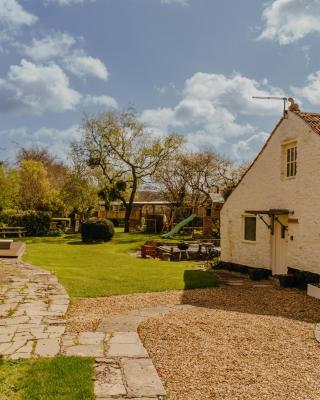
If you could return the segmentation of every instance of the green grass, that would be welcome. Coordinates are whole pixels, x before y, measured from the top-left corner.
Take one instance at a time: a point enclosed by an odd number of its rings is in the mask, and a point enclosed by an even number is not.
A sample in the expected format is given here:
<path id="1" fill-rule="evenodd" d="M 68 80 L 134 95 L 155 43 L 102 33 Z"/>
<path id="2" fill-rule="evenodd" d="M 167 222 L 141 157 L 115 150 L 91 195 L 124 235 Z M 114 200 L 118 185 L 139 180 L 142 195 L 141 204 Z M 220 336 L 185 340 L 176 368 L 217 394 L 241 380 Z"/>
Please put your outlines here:
<path id="1" fill-rule="evenodd" d="M 0 400 L 94 400 L 92 379 L 93 373 L 93 359 L 73 357 L 58 357 L 50 359 L 41 359 L 10 361 L 0 361 Z"/>
<path id="2" fill-rule="evenodd" d="M 42 267 L 56 274 L 69 293 L 73 297 L 95 297 L 134 293 L 153 292 L 169 290 L 176 290 L 217 286 L 217 281 L 212 272 L 199 270 L 199 264 L 192 262 L 175 262 L 136 258 L 131 254 L 138 250 L 145 241 L 154 237 L 142 234 L 127 234 L 117 231 L 112 241 L 104 244 L 83 244 L 78 235 L 67 236 L 60 238 L 26 238 L 27 249 L 24 259 L 29 262 Z"/>

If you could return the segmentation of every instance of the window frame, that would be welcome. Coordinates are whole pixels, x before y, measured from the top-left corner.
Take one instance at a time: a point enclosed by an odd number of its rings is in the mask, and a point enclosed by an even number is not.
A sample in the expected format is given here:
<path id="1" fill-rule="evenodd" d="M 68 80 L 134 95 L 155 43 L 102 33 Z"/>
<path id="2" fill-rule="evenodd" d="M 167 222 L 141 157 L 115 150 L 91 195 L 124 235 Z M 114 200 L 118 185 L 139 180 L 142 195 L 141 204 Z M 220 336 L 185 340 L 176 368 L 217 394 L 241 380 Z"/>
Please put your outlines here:
<path id="1" fill-rule="evenodd" d="M 285 180 L 289 180 L 294 179 L 297 177 L 298 171 L 298 144 L 297 140 L 292 140 L 282 143 L 282 175 Z"/>
<path id="2" fill-rule="evenodd" d="M 257 216 L 253 214 L 243 214 L 242 218 L 243 232 L 243 242 L 248 243 L 255 244 L 257 241 Z M 246 219 L 249 218 L 256 220 L 255 221 L 255 238 L 254 240 L 246 239 Z"/>

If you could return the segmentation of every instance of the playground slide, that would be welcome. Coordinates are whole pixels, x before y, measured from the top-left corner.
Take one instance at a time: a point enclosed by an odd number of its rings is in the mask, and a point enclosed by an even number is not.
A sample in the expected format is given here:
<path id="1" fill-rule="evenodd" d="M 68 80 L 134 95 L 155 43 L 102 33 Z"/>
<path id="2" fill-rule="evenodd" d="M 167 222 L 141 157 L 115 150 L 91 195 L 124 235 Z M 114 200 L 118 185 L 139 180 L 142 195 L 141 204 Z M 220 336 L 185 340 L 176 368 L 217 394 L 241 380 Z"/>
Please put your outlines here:
<path id="1" fill-rule="evenodd" d="M 164 239 L 171 239 L 186 225 L 195 219 L 198 216 L 195 214 L 191 214 L 190 216 L 176 225 L 175 226 L 172 230 L 165 234 L 161 236 Z"/>

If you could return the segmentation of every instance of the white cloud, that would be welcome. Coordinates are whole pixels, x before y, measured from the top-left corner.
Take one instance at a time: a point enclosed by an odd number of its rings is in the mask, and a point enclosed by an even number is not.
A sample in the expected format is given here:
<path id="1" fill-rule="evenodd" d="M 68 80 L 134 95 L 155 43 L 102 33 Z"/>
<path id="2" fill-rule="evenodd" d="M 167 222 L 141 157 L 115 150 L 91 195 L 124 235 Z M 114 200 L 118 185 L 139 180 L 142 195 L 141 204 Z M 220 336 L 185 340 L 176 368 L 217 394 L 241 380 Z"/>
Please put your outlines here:
<path id="1" fill-rule="evenodd" d="M 68 57 L 65 58 L 65 68 L 70 72 L 76 76 L 80 78 L 85 78 L 86 76 L 90 76 L 98 78 L 103 80 L 107 80 L 109 75 L 108 71 L 104 63 L 100 59 L 96 58 L 86 55 L 83 51 L 79 50 L 80 51 L 76 51 Z"/>
<path id="2" fill-rule="evenodd" d="M 269 136 L 269 134 L 264 132 L 260 132 L 255 134 L 244 140 L 241 140 L 233 145 L 232 149 L 234 157 L 238 160 L 247 161 L 252 161 L 260 151 L 262 147 L 265 143 Z"/>
<path id="3" fill-rule="evenodd" d="M 81 103 L 85 106 L 101 106 L 107 108 L 112 108 L 116 109 L 118 108 L 118 104 L 116 100 L 112 97 L 103 95 L 99 96 L 85 95 Z"/>
<path id="4" fill-rule="evenodd" d="M 36 131 L 31 131 L 24 127 L 20 128 L 8 129 L 0 131 L 0 140 L 5 151 L 0 152 L 0 158 L 13 162 L 15 159 L 16 153 L 20 147 L 29 147 L 33 145 L 36 145 L 47 148 L 54 154 L 60 158 L 66 161 L 69 151 L 69 146 L 72 141 L 78 141 L 81 136 L 81 128 L 77 125 L 73 125 L 67 128 L 61 129 L 42 127 Z"/>
<path id="5" fill-rule="evenodd" d="M 320 105 L 320 71 L 318 71 L 314 73 L 309 75 L 307 79 L 307 82 L 305 86 L 300 88 L 296 87 L 291 87 L 292 92 L 297 96 L 300 96 L 306 99 L 310 103 L 314 105 Z"/>
<path id="6" fill-rule="evenodd" d="M 161 3 L 164 4 L 177 4 L 185 6 L 189 4 L 189 0 L 161 0 Z"/>
<path id="7" fill-rule="evenodd" d="M 47 111 L 62 112 L 74 109 L 79 103 L 81 99 L 81 94 L 70 87 L 68 78 L 61 68 L 57 64 L 43 65 L 37 65 L 26 60 L 22 60 L 20 65 L 11 66 L 6 79 L 0 79 L 0 113 L 23 113 L 40 114 Z"/>
<path id="8" fill-rule="evenodd" d="M 283 96 L 282 90 L 270 86 L 266 80 L 261 83 L 238 74 L 228 76 L 216 74 L 197 73 L 186 81 L 181 101 L 175 106 L 170 108 L 162 108 L 145 110 L 141 115 L 141 120 L 149 127 L 154 127 L 157 132 L 161 131 L 178 130 L 186 136 L 189 142 L 195 145 L 206 142 L 218 146 L 235 137 L 245 134 L 253 134 L 255 130 L 251 124 L 239 122 L 239 116 L 244 115 L 280 115 L 282 110 L 282 103 L 253 100 L 252 95 L 265 96 Z"/>
<path id="9" fill-rule="evenodd" d="M 79 78 L 83 79 L 89 76 L 104 80 L 108 79 L 109 74 L 106 66 L 100 59 L 92 57 L 86 54 L 84 50 L 74 48 L 77 42 L 75 38 L 68 34 L 59 32 L 56 32 L 39 39 L 34 38 L 29 46 L 26 45 L 20 46 L 24 55 L 35 61 L 48 61 L 53 60 L 57 63 L 61 64 L 65 69 Z"/>
<path id="10" fill-rule="evenodd" d="M 47 4 L 51 3 L 55 3 L 61 6 L 67 6 L 77 4 L 88 3 L 97 1 L 95 0 L 44 0 L 44 3 Z"/>
<path id="11" fill-rule="evenodd" d="M 27 11 L 15 0 L 0 0 L 0 24 L 5 26 L 12 27 L 30 26 L 37 21 L 37 17 Z"/>
<path id="12" fill-rule="evenodd" d="M 41 39 L 34 38 L 29 46 L 25 45 L 22 48 L 24 54 L 30 58 L 35 61 L 46 61 L 66 56 L 69 52 L 76 42 L 75 38 L 74 38 L 68 34 L 58 32 L 51 35 L 46 36 Z"/>
<path id="13" fill-rule="evenodd" d="M 263 12 L 263 18 L 265 21 L 265 26 L 258 39 L 265 39 L 274 40 L 283 45 L 287 45 L 300 39 L 311 33 L 320 33 L 320 0 L 275 0 L 272 4 L 268 5 Z"/>

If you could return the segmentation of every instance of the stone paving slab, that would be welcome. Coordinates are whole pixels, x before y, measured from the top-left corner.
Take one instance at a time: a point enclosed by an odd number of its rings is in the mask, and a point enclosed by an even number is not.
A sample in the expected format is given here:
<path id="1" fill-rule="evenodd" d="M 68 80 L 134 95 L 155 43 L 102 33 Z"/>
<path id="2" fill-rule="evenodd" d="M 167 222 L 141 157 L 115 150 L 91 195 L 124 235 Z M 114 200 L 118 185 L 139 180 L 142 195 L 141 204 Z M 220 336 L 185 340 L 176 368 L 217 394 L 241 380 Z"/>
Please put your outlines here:
<path id="1" fill-rule="evenodd" d="M 60 353 L 60 342 L 65 330 L 65 322 L 63 318 L 68 308 L 70 299 L 65 289 L 58 281 L 57 277 L 48 272 L 34 266 L 18 261 L 0 260 L 0 272 L 3 265 L 7 270 L 14 266 L 11 271 L 19 271 L 19 277 L 15 276 L 13 272 L 5 284 L 0 287 L 0 356 L 9 359 L 40 357 L 52 357 Z"/>
<path id="2" fill-rule="evenodd" d="M 150 358 L 144 359 L 121 359 L 121 363 L 126 381 L 128 389 L 128 397 L 142 397 L 161 396 L 165 396 L 166 392 L 159 377 L 155 368 Z"/>

